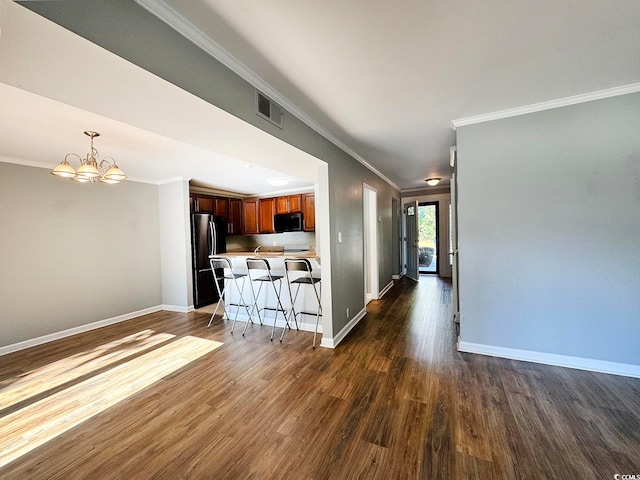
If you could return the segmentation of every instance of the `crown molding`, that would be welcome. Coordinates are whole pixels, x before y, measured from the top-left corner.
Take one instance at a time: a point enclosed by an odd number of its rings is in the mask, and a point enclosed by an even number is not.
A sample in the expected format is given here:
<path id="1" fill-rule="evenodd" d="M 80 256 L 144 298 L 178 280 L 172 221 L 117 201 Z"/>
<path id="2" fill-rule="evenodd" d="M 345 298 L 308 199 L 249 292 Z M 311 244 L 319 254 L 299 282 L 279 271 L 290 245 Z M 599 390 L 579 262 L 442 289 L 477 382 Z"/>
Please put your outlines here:
<path id="1" fill-rule="evenodd" d="M 337 137 L 319 124 L 274 88 L 239 61 L 225 49 L 165 2 L 161 0 L 133 0 L 140 6 L 175 30 L 249 83 L 260 90 L 286 110 L 326 139 L 355 159 L 364 166 L 396 189 L 401 190 L 395 183 L 373 166 Z"/>
<path id="2" fill-rule="evenodd" d="M 593 101 L 627 94 L 640 92 L 640 83 L 626 85 L 558 99 L 500 111 L 454 120 L 450 123 L 454 131 L 459 127 L 527 114 Z"/>

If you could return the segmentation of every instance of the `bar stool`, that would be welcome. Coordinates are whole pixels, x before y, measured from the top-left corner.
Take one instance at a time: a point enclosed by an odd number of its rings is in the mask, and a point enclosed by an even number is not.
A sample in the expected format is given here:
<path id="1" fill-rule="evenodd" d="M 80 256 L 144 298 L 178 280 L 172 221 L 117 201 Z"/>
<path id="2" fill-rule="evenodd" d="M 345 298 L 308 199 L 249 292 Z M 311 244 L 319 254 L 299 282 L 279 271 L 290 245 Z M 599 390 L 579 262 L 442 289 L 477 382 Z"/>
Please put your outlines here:
<path id="1" fill-rule="evenodd" d="M 321 279 L 312 276 L 312 270 L 310 261 L 305 258 L 286 258 L 284 262 L 285 264 L 285 271 L 291 304 L 291 315 L 293 316 L 297 327 L 297 315 L 311 315 L 316 316 L 316 323 L 313 341 L 313 349 L 316 349 L 316 341 L 319 319 L 322 314 L 321 296 L 316 285 L 319 284 L 321 290 Z M 317 310 L 314 312 L 305 311 L 295 312 L 295 304 L 301 285 L 312 285 L 317 302 Z M 296 278 L 292 278 L 291 272 L 302 272 Z M 293 296 L 291 285 L 296 285 L 295 296 Z"/>
<path id="2" fill-rule="evenodd" d="M 209 256 L 210 263 L 213 274 L 215 285 L 219 295 L 219 300 L 207 326 L 208 329 L 211 325 L 221 303 L 223 303 L 223 308 L 226 318 L 231 319 L 227 309 L 228 305 L 237 307 L 233 321 L 231 333 L 233 333 L 240 308 L 244 307 L 250 318 L 246 321 L 253 320 L 249 311 L 249 307 L 246 303 L 243 296 L 243 292 L 245 285 L 247 274 L 234 272 L 231 260 L 227 257 L 217 256 Z M 230 280 L 235 286 L 240 296 L 239 303 L 227 303 L 224 297 L 226 290 L 229 283 L 224 280 Z M 238 279 L 242 279 L 242 287 L 238 287 Z M 223 286 L 221 290 L 220 286 L 221 282 Z M 220 270 L 223 273 L 220 275 Z"/>
<path id="3" fill-rule="evenodd" d="M 252 316 L 253 311 L 257 309 L 258 317 L 261 324 L 264 324 L 260 315 L 261 310 L 274 310 L 275 312 L 271 336 L 271 340 L 273 340 L 276 324 L 278 312 L 282 312 L 285 320 L 285 330 L 289 326 L 286 311 L 283 306 L 281 300 L 282 280 L 284 275 L 273 275 L 268 261 L 263 258 L 247 258 L 246 262 L 248 271 L 248 275 L 254 304 L 250 316 Z M 262 288 L 265 283 L 270 283 L 277 300 L 277 305 L 274 307 L 266 307 L 266 301 L 267 292 L 265 292 L 265 305 L 260 309 L 257 304 Z M 259 286 L 257 294 L 254 287 L 254 282 L 258 282 Z M 248 326 L 248 321 L 243 330 L 243 336 Z M 279 285 L 276 289 L 276 281 Z M 261 276 L 259 272 L 263 272 Z"/>

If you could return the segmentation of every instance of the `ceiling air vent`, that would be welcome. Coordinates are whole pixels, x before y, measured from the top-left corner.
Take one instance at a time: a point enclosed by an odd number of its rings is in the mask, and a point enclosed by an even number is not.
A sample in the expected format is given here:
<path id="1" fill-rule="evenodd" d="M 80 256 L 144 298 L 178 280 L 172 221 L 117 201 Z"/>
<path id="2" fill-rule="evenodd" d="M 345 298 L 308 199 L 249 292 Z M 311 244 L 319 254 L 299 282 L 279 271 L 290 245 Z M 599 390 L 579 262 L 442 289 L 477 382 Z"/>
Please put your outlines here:
<path id="1" fill-rule="evenodd" d="M 256 90 L 256 111 L 257 115 L 267 120 L 282 129 L 283 127 L 282 123 L 283 119 L 282 108 L 262 93 Z"/>

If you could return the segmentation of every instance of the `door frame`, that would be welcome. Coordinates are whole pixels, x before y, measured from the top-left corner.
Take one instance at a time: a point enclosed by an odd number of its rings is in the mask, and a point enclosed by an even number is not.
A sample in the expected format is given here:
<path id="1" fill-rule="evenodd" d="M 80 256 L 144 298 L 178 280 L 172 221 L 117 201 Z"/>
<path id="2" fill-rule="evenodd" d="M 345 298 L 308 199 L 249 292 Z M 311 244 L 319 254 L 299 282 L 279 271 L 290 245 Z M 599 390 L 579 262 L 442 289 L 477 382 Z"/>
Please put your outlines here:
<path id="1" fill-rule="evenodd" d="M 418 232 L 418 223 L 417 219 L 418 215 L 418 202 L 416 201 L 403 204 L 404 256 L 404 267 L 405 275 L 415 281 L 419 281 L 418 252 L 418 243 L 419 239 Z M 414 208 L 414 213 L 412 216 L 414 217 L 413 228 L 410 224 L 409 219 L 410 216 L 408 212 L 410 208 Z M 413 264 L 415 264 L 415 272 L 413 269 Z"/>
<path id="2" fill-rule="evenodd" d="M 428 272 L 421 272 L 419 264 L 418 265 L 418 273 L 428 275 L 440 275 L 440 254 L 439 256 L 440 247 L 440 202 L 437 200 L 434 201 L 426 201 L 418 202 L 418 208 L 422 206 L 435 206 L 435 251 L 436 259 L 435 272 L 430 271 Z M 419 220 L 418 223 L 418 242 L 420 241 L 419 232 Z"/>
<path id="3" fill-rule="evenodd" d="M 377 189 L 363 182 L 363 252 L 365 305 L 372 300 L 376 300 L 379 298 L 378 257 L 378 240 L 377 242 L 378 231 Z"/>

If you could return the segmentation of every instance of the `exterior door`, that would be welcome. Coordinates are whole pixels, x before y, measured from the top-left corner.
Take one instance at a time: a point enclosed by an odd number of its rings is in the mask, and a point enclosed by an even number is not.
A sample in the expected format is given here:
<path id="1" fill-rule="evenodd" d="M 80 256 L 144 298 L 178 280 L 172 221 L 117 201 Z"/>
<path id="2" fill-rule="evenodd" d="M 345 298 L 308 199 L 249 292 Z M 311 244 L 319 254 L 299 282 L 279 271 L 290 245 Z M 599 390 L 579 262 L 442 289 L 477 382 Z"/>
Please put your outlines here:
<path id="1" fill-rule="evenodd" d="M 418 201 L 404 204 L 405 220 L 405 237 L 406 267 L 406 275 L 413 280 L 418 281 L 418 264 L 419 266 L 418 258 L 419 250 L 418 223 L 417 219 L 418 209 Z"/>
<path id="2" fill-rule="evenodd" d="M 418 251 L 419 273 L 428 273 L 437 274 L 439 271 L 438 252 L 439 254 L 439 215 L 438 202 L 421 202 L 418 206 L 418 234 L 419 246 Z"/>

